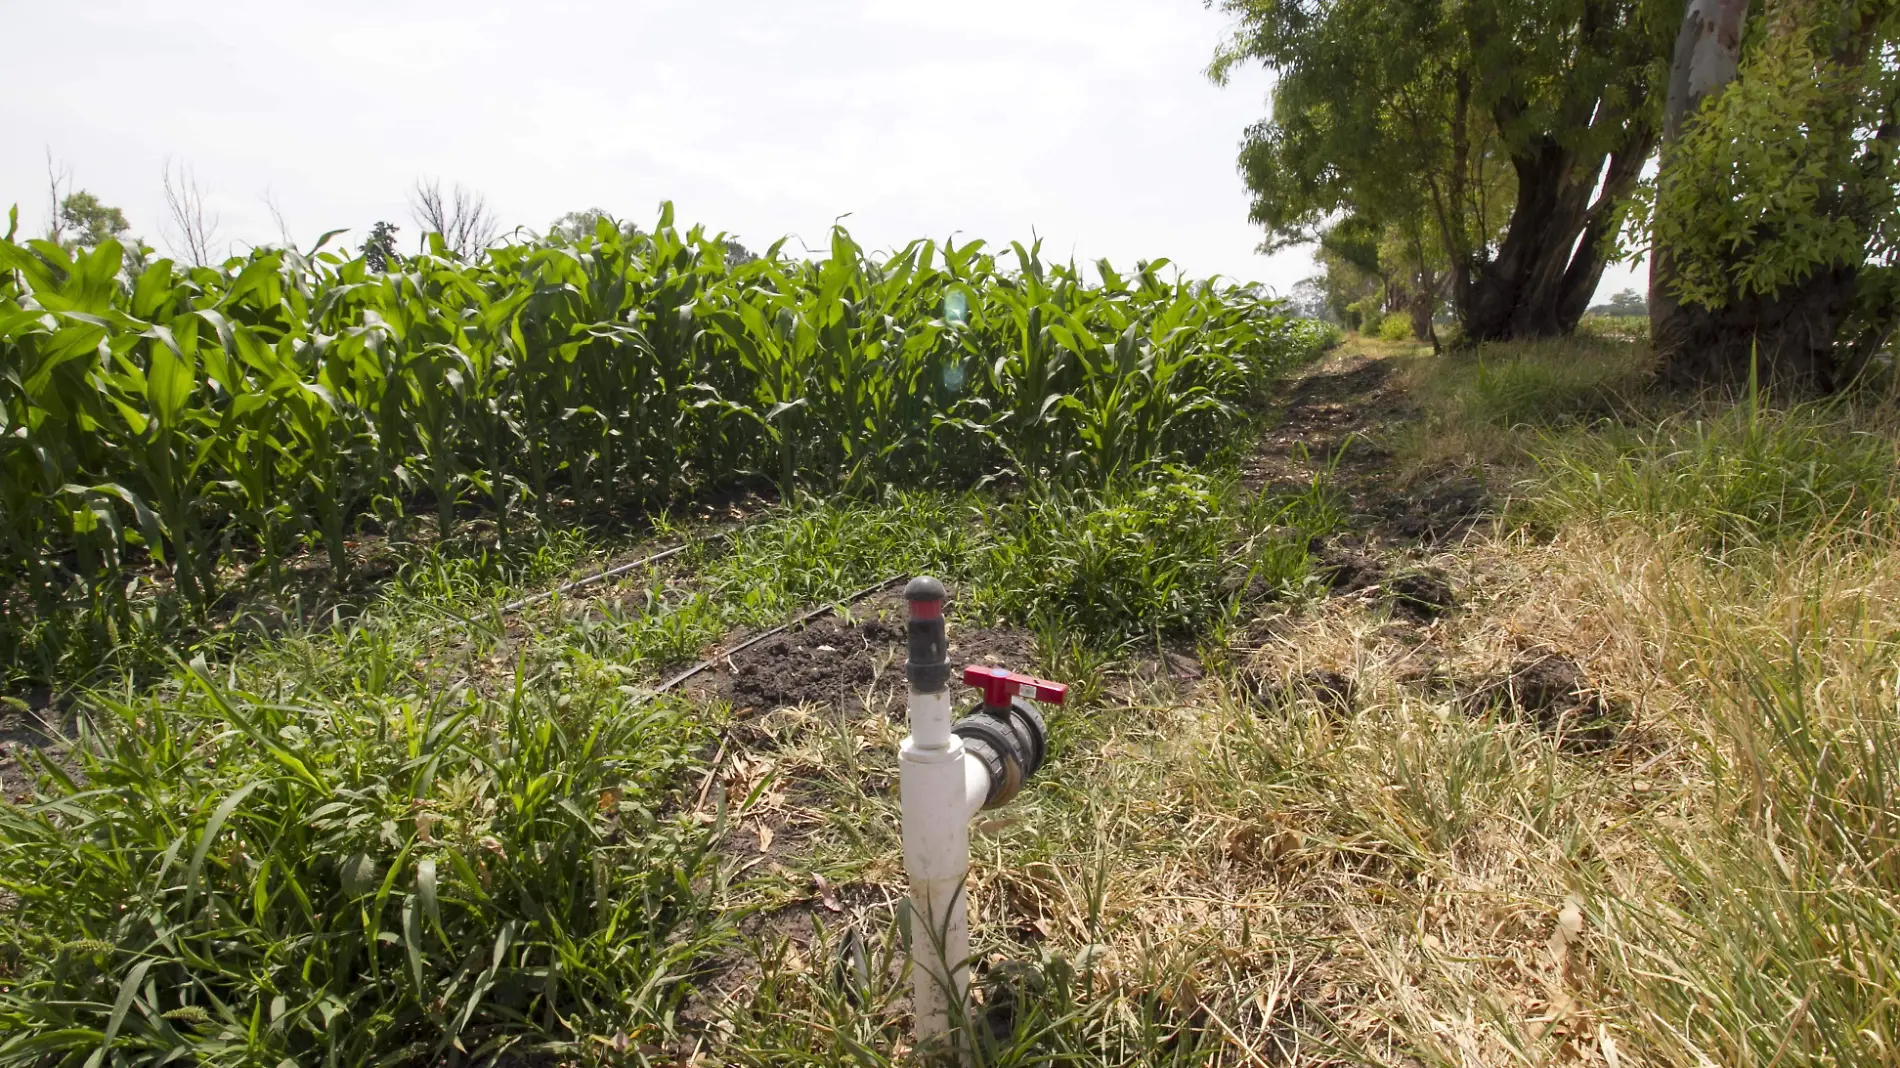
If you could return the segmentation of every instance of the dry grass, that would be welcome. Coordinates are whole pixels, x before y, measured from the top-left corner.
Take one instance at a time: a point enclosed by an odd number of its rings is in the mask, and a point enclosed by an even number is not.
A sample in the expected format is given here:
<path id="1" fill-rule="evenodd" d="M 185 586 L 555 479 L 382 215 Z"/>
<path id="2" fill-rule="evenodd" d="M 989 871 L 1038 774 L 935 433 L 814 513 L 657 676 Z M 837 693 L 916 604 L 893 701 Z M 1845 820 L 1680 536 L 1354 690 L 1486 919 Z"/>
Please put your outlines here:
<path id="1" fill-rule="evenodd" d="M 1535 529 L 1501 525 L 1445 549 L 1431 562 L 1451 576 L 1460 609 L 1428 624 L 1397 617 L 1374 597 L 1319 599 L 1252 622 L 1223 651 L 1237 671 L 1185 685 L 1134 672 L 1117 678 L 1012 820 L 979 839 L 972 894 L 982 955 L 990 963 L 1088 958 L 1060 1003 L 1094 1063 L 1282 1064 L 1748 1064 L 1768 1067 L 1889 1062 L 1900 1055 L 1900 819 L 1896 662 L 1900 663 L 1900 543 L 1879 506 L 1841 515 L 1797 507 L 1748 517 L 1738 536 L 1713 548 L 1693 509 L 1724 495 L 1680 483 L 1731 477 L 1728 468 L 1687 468 L 1667 449 L 1633 455 L 1627 477 L 1670 482 L 1650 513 L 1572 493 L 1541 513 Z M 1593 342 L 1491 356 L 1503 379 L 1456 361 L 1413 366 L 1411 383 L 1440 433 L 1414 462 L 1480 461 L 1531 498 L 1552 492 L 1550 460 L 1605 462 L 1601 435 L 1658 433 L 1639 405 L 1606 403 L 1641 378 L 1642 354 Z M 1830 462 L 1851 473 L 1881 413 L 1752 413 L 1772 461 L 1779 435 L 1822 445 L 1803 454 L 1808 486 L 1825 482 Z M 1472 695 L 1551 655 L 1573 664 L 1610 730 Z M 836 1031 L 822 997 L 774 995 L 774 1012 Z M 863 875 L 897 885 L 893 847 L 878 842 Z M 844 799 L 835 826 L 889 819 Z M 1769 491 L 1794 476 L 1766 461 L 1747 468 Z M 834 830 L 833 858 L 868 855 Z M 1524 383 L 1544 383 L 1560 395 L 1531 402 Z M 1055 1024 L 1024 1040 L 1055 1044 Z M 829 1058 L 807 1045 L 793 1060 Z M 1024 1060 L 1020 1043 L 996 1059 Z"/>

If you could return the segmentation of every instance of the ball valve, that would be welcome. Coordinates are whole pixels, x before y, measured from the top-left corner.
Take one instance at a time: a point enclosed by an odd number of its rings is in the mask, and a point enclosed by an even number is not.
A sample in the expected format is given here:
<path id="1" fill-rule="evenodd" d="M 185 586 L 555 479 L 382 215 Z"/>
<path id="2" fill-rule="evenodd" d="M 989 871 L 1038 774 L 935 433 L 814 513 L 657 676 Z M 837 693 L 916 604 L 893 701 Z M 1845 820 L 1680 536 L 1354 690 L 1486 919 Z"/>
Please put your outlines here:
<path id="1" fill-rule="evenodd" d="M 997 808 L 1011 800 L 1042 765 L 1046 754 L 1046 726 L 1031 700 L 1061 705 L 1066 698 L 1067 686 L 992 667 L 972 665 L 964 669 L 963 682 L 982 691 L 982 702 L 977 712 L 953 724 L 952 733 L 963 739 L 966 751 L 984 763 L 990 774 L 990 787 L 983 808 Z"/>

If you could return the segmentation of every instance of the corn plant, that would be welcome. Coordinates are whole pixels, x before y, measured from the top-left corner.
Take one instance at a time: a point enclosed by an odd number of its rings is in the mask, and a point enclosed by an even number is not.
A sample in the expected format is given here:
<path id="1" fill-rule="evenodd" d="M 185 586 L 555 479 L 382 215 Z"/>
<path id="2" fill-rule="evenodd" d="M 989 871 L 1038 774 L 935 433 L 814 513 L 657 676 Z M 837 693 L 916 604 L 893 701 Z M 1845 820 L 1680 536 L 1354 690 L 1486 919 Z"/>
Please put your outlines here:
<path id="1" fill-rule="evenodd" d="M 1039 247 L 1010 246 L 1008 269 L 981 243 L 920 242 L 875 255 L 837 228 L 823 256 L 796 260 L 776 245 L 755 262 L 728 264 L 723 236 L 677 225 L 669 205 L 647 235 L 604 219 L 593 233 L 502 245 L 473 263 L 437 247 L 377 270 L 333 250 L 259 249 L 214 268 L 185 268 L 109 241 L 75 254 L 43 242 L 0 241 L 0 543 L 0 628 L 15 634 L 74 605 L 102 619 L 124 616 L 127 578 L 146 574 L 194 617 L 205 618 L 230 581 L 279 581 L 284 559 L 306 547 L 322 555 L 335 582 L 348 579 L 351 540 L 367 515 L 401 535 L 417 510 L 434 511 L 436 538 L 452 538 L 464 508 L 479 506 L 507 541 L 519 511 L 663 509 L 686 495 L 750 481 L 774 483 L 781 494 L 901 485 L 969 485 L 1003 473 L 1043 486 L 1082 488 L 1202 453 L 1236 425 L 1262 384 L 1311 347 L 1270 302 L 1243 290 L 1163 279 L 1159 260 L 1123 277 L 1104 263 L 1089 281 L 1072 265 L 1044 263 Z M 970 308 L 952 323 L 941 312 L 953 292 Z"/>

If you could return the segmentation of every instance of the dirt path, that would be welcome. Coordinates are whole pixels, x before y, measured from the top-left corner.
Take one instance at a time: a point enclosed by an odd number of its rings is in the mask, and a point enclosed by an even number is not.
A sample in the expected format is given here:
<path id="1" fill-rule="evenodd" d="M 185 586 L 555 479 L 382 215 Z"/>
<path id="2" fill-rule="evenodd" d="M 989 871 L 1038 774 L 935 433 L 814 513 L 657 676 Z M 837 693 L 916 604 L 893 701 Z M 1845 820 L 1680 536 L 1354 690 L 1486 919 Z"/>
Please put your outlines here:
<path id="1" fill-rule="evenodd" d="M 1403 356 L 1344 345 L 1287 384 L 1279 402 L 1285 406 L 1281 421 L 1266 434 L 1244 470 L 1247 483 L 1261 489 L 1297 492 L 1322 475 L 1344 496 L 1349 512 L 1348 526 L 1359 536 L 1382 547 L 1401 548 L 1453 542 L 1491 510 L 1485 488 L 1469 475 L 1448 471 L 1403 472 L 1389 443 L 1390 435 L 1418 415 L 1399 382 Z"/>
<path id="2" fill-rule="evenodd" d="M 1543 727 L 1564 729 L 1570 748 L 1597 749 L 1612 743 L 1617 731 L 1606 725 L 1624 714 L 1599 693 L 1573 652 L 1535 643 L 1506 664 L 1481 673 L 1453 666 L 1452 635 L 1439 622 L 1458 615 L 1456 631 L 1484 630 L 1497 597 L 1471 569 L 1468 538 L 1496 517 L 1498 503 L 1481 482 L 1463 469 L 1409 467 L 1394 448 L 1395 438 L 1422 414 L 1404 389 L 1406 360 L 1430 357 L 1425 349 L 1392 351 L 1379 343 L 1350 342 L 1285 384 L 1282 417 L 1247 463 L 1245 479 L 1263 491 L 1298 493 L 1320 479 L 1337 494 L 1346 514 L 1341 528 L 1311 545 L 1319 574 L 1335 596 L 1385 608 L 1387 651 L 1402 650 L 1386 668 L 1406 684 L 1450 699 L 1473 714 L 1503 703 Z M 1282 665 L 1243 679 L 1264 693 L 1301 689 L 1325 700 L 1350 705 L 1362 681 L 1335 668 L 1304 669 L 1287 678 Z"/>

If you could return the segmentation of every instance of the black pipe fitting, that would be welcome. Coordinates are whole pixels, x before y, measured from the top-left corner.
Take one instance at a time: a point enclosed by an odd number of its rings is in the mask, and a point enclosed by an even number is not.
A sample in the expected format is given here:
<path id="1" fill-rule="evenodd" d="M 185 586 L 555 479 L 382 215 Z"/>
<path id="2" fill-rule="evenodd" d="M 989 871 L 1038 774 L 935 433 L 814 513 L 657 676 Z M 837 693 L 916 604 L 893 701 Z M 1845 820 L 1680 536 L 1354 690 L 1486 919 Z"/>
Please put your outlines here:
<path id="1" fill-rule="evenodd" d="M 1046 725 L 1032 702 L 1014 697 L 1007 706 L 999 707 L 979 704 L 976 711 L 953 724 L 951 732 L 963 740 L 966 750 L 983 762 L 990 774 L 990 786 L 983 809 L 1001 807 L 1015 797 L 1043 764 L 1047 749 Z"/>
<path id="2" fill-rule="evenodd" d="M 909 581 L 904 592 L 907 603 L 907 635 L 908 647 L 906 675 L 911 691 L 919 693 L 940 693 L 946 688 L 950 675 L 950 666 L 947 660 L 947 641 L 942 611 L 945 592 L 942 583 L 932 577 L 918 576 Z"/>

